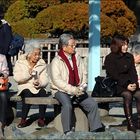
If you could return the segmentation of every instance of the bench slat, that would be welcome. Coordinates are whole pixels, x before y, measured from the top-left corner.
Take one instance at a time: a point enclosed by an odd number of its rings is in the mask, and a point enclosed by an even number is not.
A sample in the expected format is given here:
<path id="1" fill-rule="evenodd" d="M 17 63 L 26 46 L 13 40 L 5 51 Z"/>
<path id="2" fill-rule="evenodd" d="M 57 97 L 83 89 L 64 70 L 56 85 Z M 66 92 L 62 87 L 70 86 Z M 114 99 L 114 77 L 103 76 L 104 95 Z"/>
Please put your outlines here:
<path id="1" fill-rule="evenodd" d="M 101 102 L 111 102 L 109 103 L 114 102 L 122 102 L 123 101 L 123 97 L 99 97 L 101 98 L 97 97 L 93 97 L 96 101 L 96 102 L 100 103 Z"/>
<path id="2" fill-rule="evenodd" d="M 46 98 L 42 97 L 33 97 L 29 98 L 25 98 L 25 102 L 28 104 L 46 104 L 50 105 L 55 104 L 59 104 L 59 102 L 55 99 L 51 97 L 44 97 Z M 101 98 L 93 97 L 95 100 L 96 101 L 99 103 L 105 102 L 103 103 L 107 102 L 111 102 L 109 103 L 114 102 L 122 102 L 123 100 L 123 98 L 121 97 L 115 97 Z"/>
<path id="3" fill-rule="evenodd" d="M 59 103 L 56 99 L 52 98 L 52 96 L 48 97 L 31 97 L 25 98 L 25 102 L 28 104 L 37 104 L 35 105 L 42 104 L 46 104 L 50 105 L 55 104 L 59 104 Z M 97 97 L 93 97 L 91 98 L 95 99 L 96 102 L 101 103 L 110 102 L 108 103 L 115 102 L 122 102 L 123 100 L 123 98 L 121 97 L 99 97 L 101 98 Z M 17 102 L 22 101 L 21 97 L 16 95 L 12 96 L 10 99 L 10 101 L 14 101 Z"/>
<path id="4" fill-rule="evenodd" d="M 25 103 L 30 104 L 38 105 L 39 104 L 51 105 L 54 104 L 59 104 L 59 102 L 55 99 L 51 97 L 27 97 L 29 98 L 25 98 Z"/>

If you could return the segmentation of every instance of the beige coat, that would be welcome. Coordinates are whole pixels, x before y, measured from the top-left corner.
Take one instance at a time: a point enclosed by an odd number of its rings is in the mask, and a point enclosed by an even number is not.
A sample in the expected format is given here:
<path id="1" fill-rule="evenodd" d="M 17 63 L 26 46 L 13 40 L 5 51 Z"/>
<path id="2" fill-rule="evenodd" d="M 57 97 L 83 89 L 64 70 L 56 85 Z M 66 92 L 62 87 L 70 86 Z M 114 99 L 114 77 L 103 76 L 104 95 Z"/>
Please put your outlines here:
<path id="1" fill-rule="evenodd" d="M 29 71 L 30 67 L 26 59 L 27 55 L 23 54 L 25 55 L 21 55 L 19 59 L 16 62 L 13 73 L 14 73 L 14 78 L 15 80 L 18 84 L 18 95 L 20 94 L 22 90 L 27 89 L 29 89 L 33 94 L 37 94 L 39 90 L 40 89 L 36 89 L 33 85 L 34 78 L 30 75 Z M 37 71 L 38 73 L 39 80 L 40 84 L 40 88 L 45 88 L 47 86 L 48 82 L 48 77 L 46 64 L 44 60 L 42 59 L 40 59 L 34 67 L 33 70 Z"/>
<path id="2" fill-rule="evenodd" d="M 59 91 L 66 92 L 69 94 L 73 93 L 74 91 L 75 93 L 76 88 L 73 86 L 69 84 L 68 85 L 69 75 L 69 71 L 65 63 L 60 56 L 57 56 L 52 60 L 50 68 L 51 75 L 50 73 L 51 83 L 51 89 L 53 96 L 59 89 Z M 84 61 L 82 59 L 79 55 L 76 55 L 76 58 L 78 67 L 78 71 L 80 80 L 79 85 L 84 84 L 82 83 L 87 83 L 87 70 L 85 66 Z"/>

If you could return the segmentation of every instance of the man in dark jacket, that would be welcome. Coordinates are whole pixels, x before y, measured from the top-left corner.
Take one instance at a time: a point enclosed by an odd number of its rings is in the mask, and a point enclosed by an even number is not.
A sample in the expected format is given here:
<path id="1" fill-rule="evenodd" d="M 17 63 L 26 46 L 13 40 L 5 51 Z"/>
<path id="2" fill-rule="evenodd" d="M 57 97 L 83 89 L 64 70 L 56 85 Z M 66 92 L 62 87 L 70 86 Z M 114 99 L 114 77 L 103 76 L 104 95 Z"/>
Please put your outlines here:
<path id="1" fill-rule="evenodd" d="M 11 27 L 8 23 L 8 22 L 3 19 L 4 17 L 4 12 L 2 6 L 0 6 L 0 54 L 4 54 L 6 56 L 7 60 L 10 73 L 11 76 L 12 74 L 13 69 L 12 71 L 12 69 L 11 56 L 9 55 L 8 54 L 9 47 L 12 40 L 12 32 Z"/>

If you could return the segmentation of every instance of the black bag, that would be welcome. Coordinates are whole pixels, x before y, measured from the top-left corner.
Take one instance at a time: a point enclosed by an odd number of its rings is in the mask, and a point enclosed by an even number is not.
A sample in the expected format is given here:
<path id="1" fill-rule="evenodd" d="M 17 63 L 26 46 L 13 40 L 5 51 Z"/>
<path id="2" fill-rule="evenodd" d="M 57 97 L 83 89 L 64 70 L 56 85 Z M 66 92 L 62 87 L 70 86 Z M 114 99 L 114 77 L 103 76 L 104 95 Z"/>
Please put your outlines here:
<path id="1" fill-rule="evenodd" d="M 11 56 L 14 56 L 18 54 L 20 49 L 21 51 L 24 44 L 24 38 L 20 35 L 16 34 L 12 36 L 14 37 L 13 38 L 9 48 L 8 54 Z"/>
<path id="2" fill-rule="evenodd" d="M 81 95 L 77 97 L 75 96 L 73 97 L 73 101 L 77 101 L 75 102 L 79 103 L 86 99 L 87 97 L 88 99 L 88 95 L 85 91 L 84 94 Z"/>
<path id="3" fill-rule="evenodd" d="M 99 76 L 95 78 L 96 83 L 95 84 L 94 88 L 92 92 L 92 95 L 90 96 L 95 97 L 112 97 L 117 95 L 117 87 L 116 89 L 117 82 L 112 79 L 113 78 L 107 77 L 103 77 Z"/>

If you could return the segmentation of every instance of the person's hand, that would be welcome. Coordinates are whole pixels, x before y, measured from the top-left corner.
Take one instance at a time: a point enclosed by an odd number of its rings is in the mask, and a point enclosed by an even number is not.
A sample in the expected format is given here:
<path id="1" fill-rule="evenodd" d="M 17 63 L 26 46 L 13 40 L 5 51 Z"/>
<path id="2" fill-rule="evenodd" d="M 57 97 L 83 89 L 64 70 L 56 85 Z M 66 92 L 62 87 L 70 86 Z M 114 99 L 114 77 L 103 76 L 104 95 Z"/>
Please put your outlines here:
<path id="1" fill-rule="evenodd" d="M 78 93 L 76 95 L 77 97 L 85 93 L 80 89 Z"/>
<path id="2" fill-rule="evenodd" d="M 78 96 L 82 95 L 83 94 L 85 93 L 78 87 L 75 87 L 75 93 L 74 91 L 73 95 Z"/>
<path id="3" fill-rule="evenodd" d="M 129 84 L 127 88 L 127 89 L 131 91 L 135 91 L 136 89 L 136 84 L 135 83 L 133 84 Z"/>
<path id="4" fill-rule="evenodd" d="M 33 84 L 35 88 L 39 88 L 39 86 L 40 84 L 38 79 L 34 80 Z"/>

